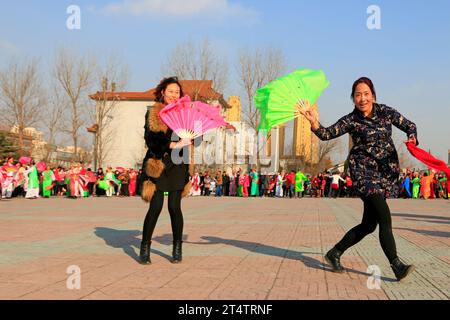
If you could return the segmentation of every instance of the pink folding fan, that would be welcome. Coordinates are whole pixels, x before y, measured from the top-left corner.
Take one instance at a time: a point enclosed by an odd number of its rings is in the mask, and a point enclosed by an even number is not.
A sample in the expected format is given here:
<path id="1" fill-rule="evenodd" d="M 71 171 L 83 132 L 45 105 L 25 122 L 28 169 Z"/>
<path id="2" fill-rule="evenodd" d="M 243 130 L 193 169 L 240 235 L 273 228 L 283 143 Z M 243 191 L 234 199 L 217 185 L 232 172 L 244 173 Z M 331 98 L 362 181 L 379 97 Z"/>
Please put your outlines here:
<path id="1" fill-rule="evenodd" d="M 220 107 L 216 107 L 199 101 L 191 101 L 189 96 L 186 95 L 174 103 L 168 105 L 158 113 L 163 122 L 177 134 L 181 138 L 195 139 L 195 138 L 204 134 L 208 131 L 223 126 L 231 127 L 231 125 L 223 119 L 223 118 L 220 114 Z"/>

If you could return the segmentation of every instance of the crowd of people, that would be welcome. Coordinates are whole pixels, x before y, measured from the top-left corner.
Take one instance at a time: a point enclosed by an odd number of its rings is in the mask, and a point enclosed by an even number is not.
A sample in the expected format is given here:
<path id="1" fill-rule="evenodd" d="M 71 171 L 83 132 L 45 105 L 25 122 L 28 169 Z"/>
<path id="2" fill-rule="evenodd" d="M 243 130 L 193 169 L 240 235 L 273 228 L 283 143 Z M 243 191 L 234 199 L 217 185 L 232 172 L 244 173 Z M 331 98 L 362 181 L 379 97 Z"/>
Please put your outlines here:
<path id="1" fill-rule="evenodd" d="M 117 196 L 134 196 L 139 195 L 139 179 L 142 174 L 141 170 L 137 170 L 118 167 L 114 168 L 108 167 L 104 170 L 99 167 L 95 173 L 91 168 L 84 168 L 83 163 L 74 163 L 68 168 L 47 166 L 41 162 L 36 163 L 30 159 L 29 163 L 22 163 L 16 160 L 12 157 L 8 157 L 5 163 L 0 168 L 0 182 L 1 198 L 24 197 L 28 199 L 47 198 L 58 196 L 64 196 L 74 199 L 92 196 L 104 196 L 108 197 Z"/>
<path id="2" fill-rule="evenodd" d="M 353 182 L 350 175 L 337 171 L 331 172 L 326 171 L 317 175 L 304 174 L 301 170 L 283 171 L 276 173 L 269 173 L 258 174 L 254 168 L 249 172 L 240 170 L 227 173 L 218 172 L 211 174 L 207 171 L 193 174 L 190 196 L 207 196 L 214 195 L 218 197 L 224 196 L 249 197 L 269 197 L 288 198 L 319 197 L 333 198 L 356 197 L 353 187 Z M 444 173 L 437 173 L 433 170 L 423 171 L 407 169 L 406 174 L 402 175 L 399 184 L 399 198 L 429 199 L 440 198 L 448 199 L 450 183 Z"/>
<path id="3" fill-rule="evenodd" d="M 283 171 L 276 173 L 258 173 L 255 168 L 249 171 L 238 170 L 225 173 L 218 171 L 212 175 L 207 171 L 203 173 L 195 173 L 192 179 L 191 196 L 208 196 L 213 193 L 216 197 L 226 196 L 249 197 L 257 197 L 300 198 L 307 196 L 316 197 L 349 197 L 353 196 L 351 178 L 346 174 L 343 179 L 338 171 L 333 174 L 326 172 L 312 177 L 310 174 L 306 174 L 299 170 Z"/>
<path id="4" fill-rule="evenodd" d="M 450 181 L 446 175 L 442 172 L 438 172 L 431 170 L 421 172 L 413 170 L 414 171 L 407 170 L 406 174 L 401 177 L 400 181 L 399 190 L 400 190 L 399 197 L 406 198 L 412 198 L 416 199 L 420 198 L 425 199 L 430 199 L 441 198 L 448 199 L 450 195 Z"/>
<path id="5" fill-rule="evenodd" d="M 47 198 L 57 196 L 64 196 L 75 199 L 81 197 L 98 196 L 115 197 L 141 196 L 142 171 L 130 168 L 116 167 L 98 168 L 96 172 L 89 168 L 85 169 L 81 163 L 73 163 L 69 169 L 61 167 L 36 168 L 36 163 L 23 164 L 17 161 L 12 157 L 8 157 L 0 169 L 0 182 L 1 198 L 24 197 L 28 199 L 35 199 L 39 197 Z M 190 179 L 192 184 L 189 196 L 244 197 L 272 197 L 283 198 L 324 197 L 331 198 L 356 197 L 353 188 L 353 182 L 349 174 L 342 174 L 338 171 L 331 173 L 327 171 L 314 176 L 304 173 L 300 170 L 284 171 L 276 173 L 258 173 L 255 168 L 248 172 L 240 169 L 227 172 L 218 171 L 212 175 L 209 171 L 195 173 Z M 406 174 L 402 175 L 399 184 L 399 198 L 428 199 L 449 198 L 449 188 L 450 182 L 443 173 L 438 173 L 432 170 L 426 171 L 411 170 L 407 169 Z"/>

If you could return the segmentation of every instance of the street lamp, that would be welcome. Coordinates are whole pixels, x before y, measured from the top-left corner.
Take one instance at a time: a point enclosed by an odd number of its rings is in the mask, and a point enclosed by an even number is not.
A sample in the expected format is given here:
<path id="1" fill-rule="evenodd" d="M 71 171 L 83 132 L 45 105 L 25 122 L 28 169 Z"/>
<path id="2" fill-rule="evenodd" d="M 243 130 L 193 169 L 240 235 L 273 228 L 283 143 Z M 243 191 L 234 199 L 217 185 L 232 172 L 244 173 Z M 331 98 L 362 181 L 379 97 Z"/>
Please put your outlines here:
<path id="1" fill-rule="evenodd" d="M 94 134 L 94 170 L 98 169 L 97 168 L 97 140 L 98 124 L 95 124 L 88 128 L 87 127 L 87 131 Z"/>

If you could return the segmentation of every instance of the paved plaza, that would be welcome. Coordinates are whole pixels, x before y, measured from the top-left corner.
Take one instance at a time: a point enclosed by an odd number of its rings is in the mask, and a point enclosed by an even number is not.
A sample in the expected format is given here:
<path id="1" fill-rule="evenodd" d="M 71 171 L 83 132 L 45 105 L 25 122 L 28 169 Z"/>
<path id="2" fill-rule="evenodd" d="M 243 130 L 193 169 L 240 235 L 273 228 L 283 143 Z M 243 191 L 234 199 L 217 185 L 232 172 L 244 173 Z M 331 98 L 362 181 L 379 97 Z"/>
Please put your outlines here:
<path id="1" fill-rule="evenodd" d="M 0 299 L 75 299 L 226 300 L 253 300 L 352 299 L 403 300 L 407 299 L 448 300 L 450 296 L 450 200 L 388 200 L 392 213 L 394 232 L 400 259 L 416 266 L 417 270 L 402 282 L 397 282 L 379 244 L 377 231 L 346 252 L 341 260 L 347 272 L 340 274 L 332 273 L 324 262 L 323 255 L 351 228 L 361 220 L 362 202 L 358 199 L 314 199 L 232 198 L 196 197 L 183 200 L 184 230 L 183 263 L 171 264 L 172 240 L 170 222 L 166 202 L 155 230 L 152 246 L 152 264 L 144 266 L 137 262 L 143 222 L 148 205 L 137 198 L 40 199 L 34 200 L 17 199 L 0 201 Z"/>

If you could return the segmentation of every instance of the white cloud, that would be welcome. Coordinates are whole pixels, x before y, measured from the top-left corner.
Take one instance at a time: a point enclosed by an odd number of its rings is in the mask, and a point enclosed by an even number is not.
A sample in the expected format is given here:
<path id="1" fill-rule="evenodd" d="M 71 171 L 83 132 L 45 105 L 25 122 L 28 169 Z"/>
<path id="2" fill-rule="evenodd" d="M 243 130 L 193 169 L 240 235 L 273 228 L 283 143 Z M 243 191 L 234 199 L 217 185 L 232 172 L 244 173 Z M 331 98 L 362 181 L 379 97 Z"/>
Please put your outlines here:
<path id="1" fill-rule="evenodd" d="M 236 17 L 240 19 L 248 19 L 254 21 L 258 19 L 259 13 L 253 9 L 244 7 L 237 3 L 232 3 L 228 0 L 122 0 L 122 2 L 111 3 L 103 8 L 102 12 L 106 14 L 129 14 L 135 16 L 149 16 L 169 18 L 175 17 L 186 18 L 201 16 L 217 19 L 218 18 L 225 18 Z"/>

